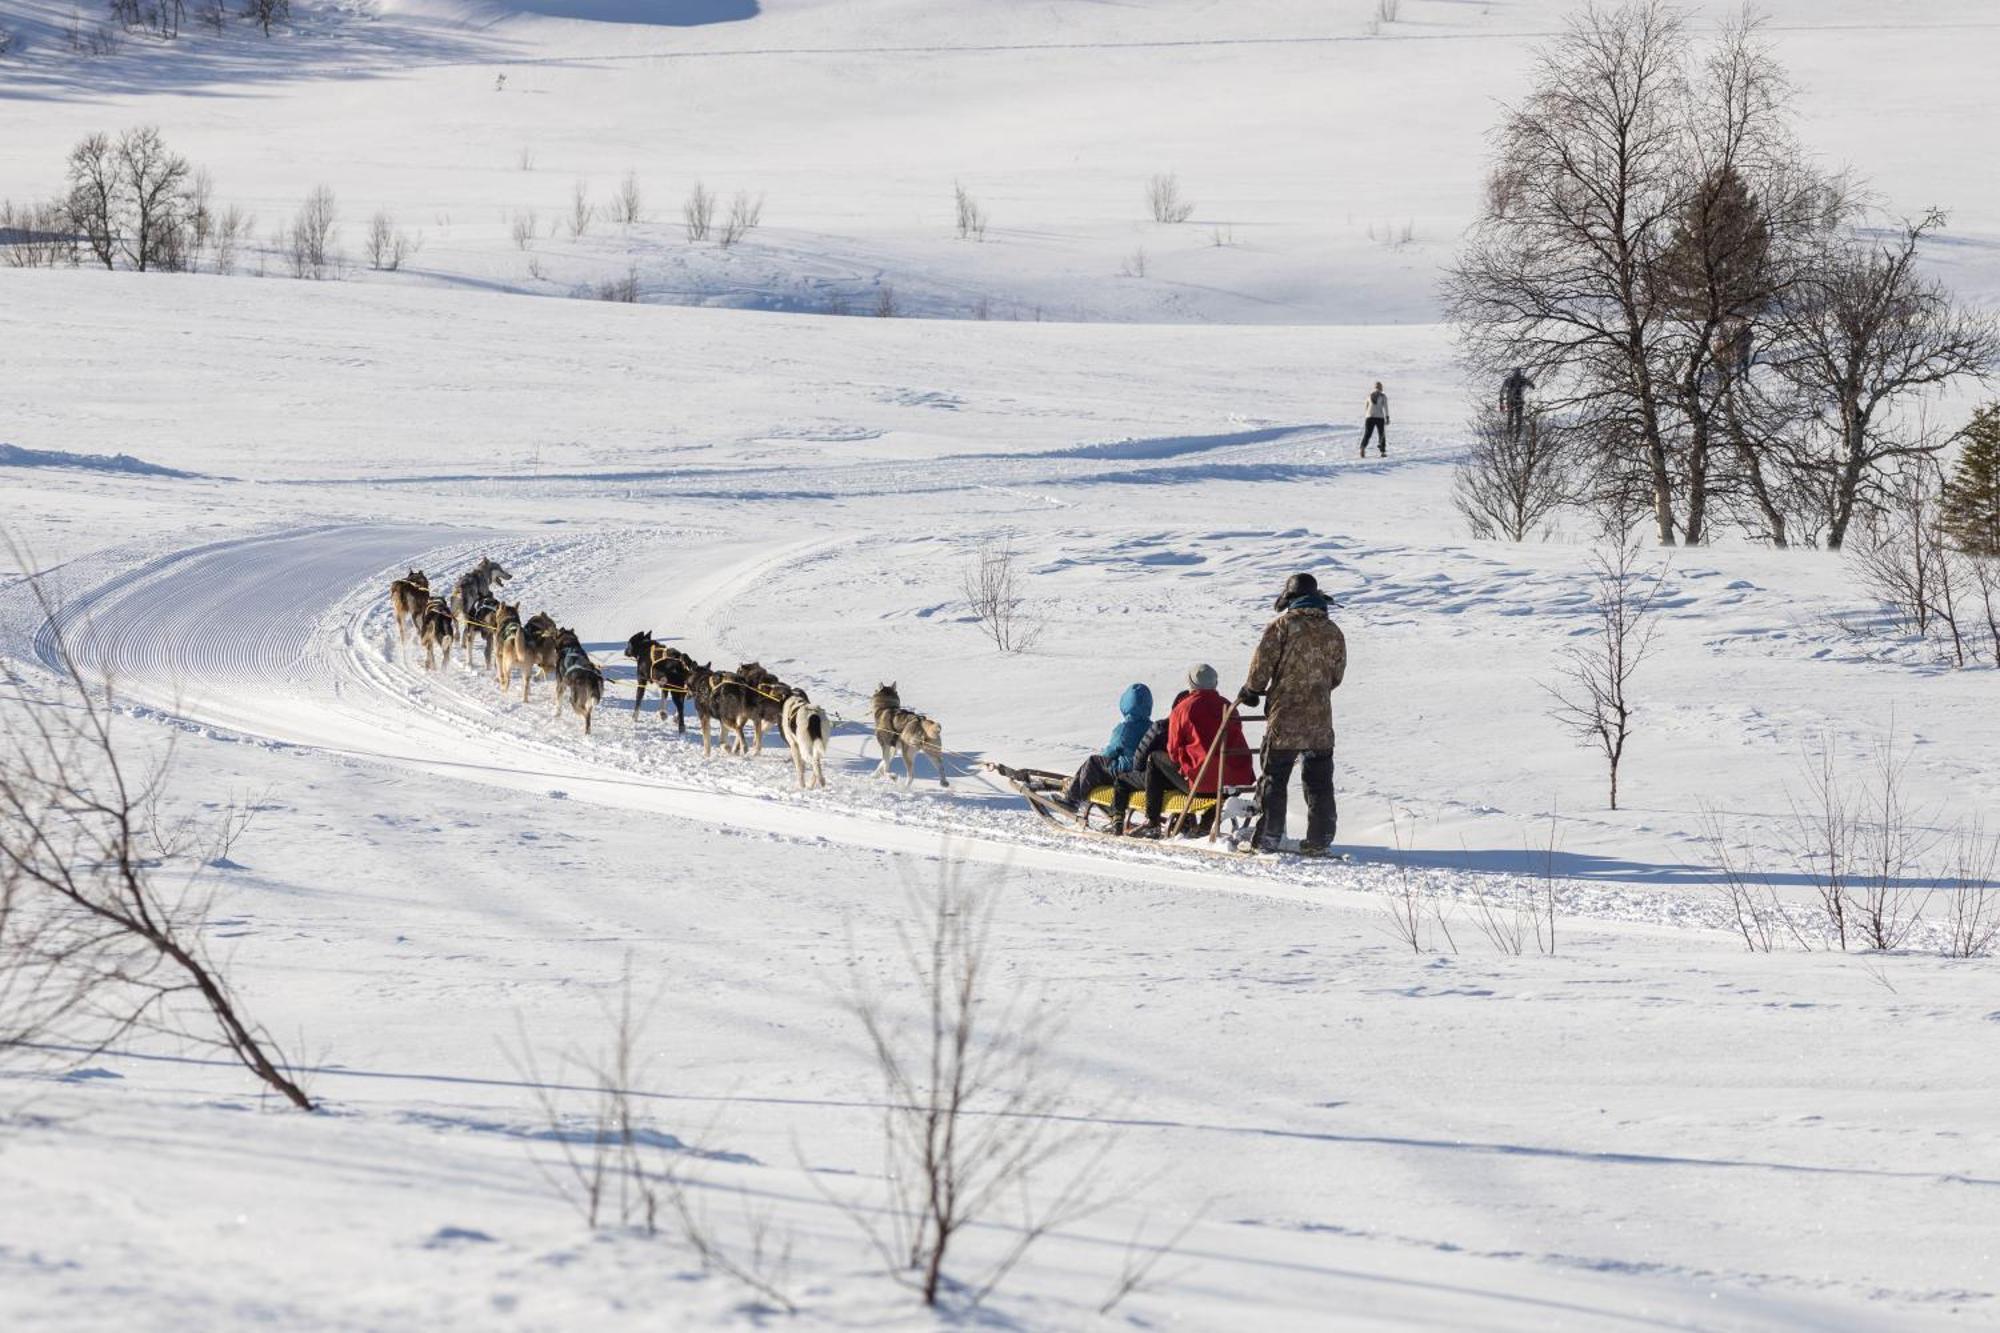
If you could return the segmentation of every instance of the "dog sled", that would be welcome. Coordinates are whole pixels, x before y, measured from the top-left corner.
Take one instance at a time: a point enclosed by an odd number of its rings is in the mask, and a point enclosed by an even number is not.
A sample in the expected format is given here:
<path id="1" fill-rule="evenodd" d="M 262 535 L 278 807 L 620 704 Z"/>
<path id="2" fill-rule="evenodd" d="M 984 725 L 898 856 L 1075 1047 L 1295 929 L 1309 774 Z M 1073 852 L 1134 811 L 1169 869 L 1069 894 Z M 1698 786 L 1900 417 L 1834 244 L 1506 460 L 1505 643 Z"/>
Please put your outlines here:
<path id="1" fill-rule="evenodd" d="M 1224 854 L 1240 854 L 1235 843 L 1249 834 L 1253 814 L 1249 802 L 1253 787 L 1223 787 L 1219 793 L 1192 794 L 1169 790 L 1162 806 L 1166 832 L 1159 843 Z M 1068 832 L 1126 842 L 1126 834 L 1118 828 L 1114 786 L 1107 784 L 1093 789 L 1074 813 L 1052 799 L 1069 782 L 1070 774 L 993 764 L 988 767 L 1017 790 L 1039 818 Z M 1143 817 L 1143 795 L 1135 795 L 1124 815 L 1128 826 L 1134 817 Z M 1102 822 L 1092 822 L 1101 813 Z"/>
<path id="2" fill-rule="evenodd" d="M 1257 819 L 1253 786 L 1226 785 L 1204 765 L 1189 793 L 1169 789 L 1162 804 L 1163 831 L 1156 843 L 1149 838 L 1143 843 L 1224 856 L 1253 856 L 1262 854 L 1251 845 Z M 1139 842 L 1129 831 L 1135 817 L 1143 818 L 1143 794 L 1134 792 L 1122 816 L 1118 813 L 1115 787 L 1108 783 L 1092 789 L 1074 811 L 1054 798 L 1069 783 L 1071 775 L 1047 770 L 1011 767 L 995 763 L 985 766 L 1013 786 L 1036 815 L 1045 822 L 1072 834 L 1122 842 Z M 1263 722 L 1262 716 L 1238 714 L 1233 704 L 1223 720 L 1225 729 L 1230 718 L 1246 723 Z M 1329 859 L 1351 861 L 1351 854 L 1334 854 Z M 1296 844 L 1288 843 L 1283 850 L 1296 850 Z"/>
<path id="3" fill-rule="evenodd" d="M 1222 764 L 1214 763 L 1195 775 L 1191 791 L 1168 790 L 1162 806 L 1163 830 L 1159 844 L 1225 855 L 1249 855 L 1255 817 L 1252 786 L 1232 786 L 1222 782 Z M 1038 818 L 1074 834 L 1126 841 L 1134 814 L 1143 812 L 1143 795 L 1134 793 L 1121 815 L 1113 784 L 1104 784 L 1091 789 L 1074 811 L 1054 798 L 1068 783 L 1070 774 L 994 764 L 988 767 L 1015 787 Z M 1233 703 L 1225 714 L 1219 736 L 1232 720 L 1257 723 L 1263 718 L 1238 714 Z M 1211 761 L 1221 758 L 1219 748 L 1210 751 Z M 1102 823 L 1092 822 L 1101 813 Z"/>

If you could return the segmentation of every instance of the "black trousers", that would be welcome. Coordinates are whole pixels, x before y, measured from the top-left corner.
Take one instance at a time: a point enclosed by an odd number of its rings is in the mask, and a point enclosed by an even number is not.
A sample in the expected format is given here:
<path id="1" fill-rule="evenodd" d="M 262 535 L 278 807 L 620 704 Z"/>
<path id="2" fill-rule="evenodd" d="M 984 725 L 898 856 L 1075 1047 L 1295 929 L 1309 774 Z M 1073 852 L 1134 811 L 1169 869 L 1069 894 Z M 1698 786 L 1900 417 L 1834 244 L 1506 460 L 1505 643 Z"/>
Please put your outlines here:
<path id="1" fill-rule="evenodd" d="M 1257 785 L 1256 800 L 1259 813 L 1258 834 L 1260 841 L 1274 842 L 1285 836 L 1289 785 L 1294 766 L 1300 766 L 1309 824 L 1303 844 L 1324 847 L 1332 841 L 1337 827 L 1337 811 L 1333 785 L 1333 752 L 1265 748 L 1262 757 L 1262 772 Z"/>
<path id="2" fill-rule="evenodd" d="M 1117 779 L 1114 801 L 1114 816 L 1122 821 L 1133 795 L 1140 790 L 1144 790 L 1146 819 L 1150 823 L 1158 823 L 1162 816 L 1166 793 L 1170 788 L 1185 793 L 1189 791 L 1189 784 L 1167 752 L 1163 749 L 1154 752 L 1143 768 L 1119 775 Z"/>
<path id="3" fill-rule="evenodd" d="M 1093 754 L 1087 758 L 1061 792 L 1062 799 L 1077 805 L 1088 798 L 1090 792 L 1098 787 L 1114 784 L 1118 775 L 1111 761 L 1100 754 Z"/>
<path id="4" fill-rule="evenodd" d="M 1375 438 L 1382 453 L 1386 455 L 1386 420 L 1382 418 L 1368 418 L 1365 425 L 1363 439 L 1361 443 L 1361 453 L 1365 455 L 1370 440 Z"/>

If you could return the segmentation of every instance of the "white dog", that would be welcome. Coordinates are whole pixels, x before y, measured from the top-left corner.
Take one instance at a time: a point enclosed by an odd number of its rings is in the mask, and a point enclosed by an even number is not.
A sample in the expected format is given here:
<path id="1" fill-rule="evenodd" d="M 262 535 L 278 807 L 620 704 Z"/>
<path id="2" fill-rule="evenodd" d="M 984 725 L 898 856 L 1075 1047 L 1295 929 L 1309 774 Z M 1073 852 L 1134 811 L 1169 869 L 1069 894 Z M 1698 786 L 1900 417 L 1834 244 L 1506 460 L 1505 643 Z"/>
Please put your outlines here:
<path id="1" fill-rule="evenodd" d="M 804 692 L 795 690 L 784 701 L 781 724 L 781 733 L 792 755 L 799 786 L 826 786 L 823 764 L 830 728 L 828 717 L 823 709 L 811 703 Z M 812 785 L 806 782 L 808 760 L 814 777 Z"/>

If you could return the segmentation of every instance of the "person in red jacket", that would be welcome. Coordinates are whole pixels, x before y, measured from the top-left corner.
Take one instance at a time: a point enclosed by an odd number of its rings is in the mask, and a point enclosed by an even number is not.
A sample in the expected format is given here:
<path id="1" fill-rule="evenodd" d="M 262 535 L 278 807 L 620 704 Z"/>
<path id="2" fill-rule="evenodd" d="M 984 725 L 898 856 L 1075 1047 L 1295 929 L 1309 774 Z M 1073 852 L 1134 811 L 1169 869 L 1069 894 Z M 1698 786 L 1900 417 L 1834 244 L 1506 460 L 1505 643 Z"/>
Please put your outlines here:
<path id="1" fill-rule="evenodd" d="M 1146 823 L 1133 836 L 1159 838 L 1163 828 L 1162 816 L 1167 791 L 1214 793 L 1219 785 L 1226 788 L 1248 786 L 1256 780 L 1250 750 L 1237 720 L 1229 715 L 1226 729 L 1223 724 L 1230 704 L 1217 690 L 1218 676 L 1212 665 L 1199 664 L 1188 672 L 1189 691 L 1176 702 L 1168 718 L 1166 744 L 1151 754 L 1144 769 Z M 1119 784 L 1113 827 L 1122 831 L 1130 787 Z M 1222 741 L 1218 754 L 1215 742 L 1219 733 Z"/>

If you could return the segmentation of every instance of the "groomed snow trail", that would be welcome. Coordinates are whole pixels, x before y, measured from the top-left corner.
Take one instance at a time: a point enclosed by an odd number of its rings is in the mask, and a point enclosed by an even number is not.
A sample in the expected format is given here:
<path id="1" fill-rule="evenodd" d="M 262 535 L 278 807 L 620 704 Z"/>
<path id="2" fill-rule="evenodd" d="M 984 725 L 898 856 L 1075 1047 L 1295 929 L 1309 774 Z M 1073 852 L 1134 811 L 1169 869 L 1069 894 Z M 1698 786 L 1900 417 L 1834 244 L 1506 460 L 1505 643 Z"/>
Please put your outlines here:
<path id="1" fill-rule="evenodd" d="M 225 541 L 161 556 L 68 601 L 60 614 L 63 636 L 85 674 L 114 682 L 121 700 L 195 726 L 483 783 L 544 798 L 578 799 L 788 837 L 931 856 L 950 835 L 956 853 L 972 859 L 1318 902 L 1345 887 L 1266 865 L 1190 868 L 1168 850 L 1089 855 L 1038 829 L 1013 797 L 985 789 L 976 797 L 904 791 L 873 779 L 837 775 L 826 793 L 797 793 L 781 744 L 761 761 L 701 759 L 694 733 L 681 738 L 649 716 L 636 728 L 629 712 L 629 670 L 608 662 L 602 643 L 592 644 L 613 675 L 591 739 L 570 714 L 553 720 L 550 686 L 542 681 L 528 704 L 499 696 L 489 674 L 455 663 L 435 674 L 424 671 L 413 643 L 399 650 L 386 602 L 386 585 L 409 565 L 456 572 L 487 551 L 518 572 L 560 555 L 568 581 L 609 574 L 597 544 L 528 542 L 438 525 L 327 526 Z M 851 728 L 839 734 L 829 768 L 850 774 L 873 768 L 864 732 Z M 759 550 L 735 569 L 718 571 L 702 585 L 715 598 L 772 558 Z M 46 667 L 58 661 L 57 626 L 44 622 L 35 635 L 36 654 Z"/>
<path id="2" fill-rule="evenodd" d="M 876 778 L 871 729 L 852 720 L 837 729 L 828 759 L 829 789 L 801 793 L 775 733 L 761 758 L 702 757 L 697 731 L 631 712 L 631 668 L 619 653 L 632 628 L 620 601 L 639 577 L 630 535 L 523 536 L 446 525 L 333 525 L 224 541 L 158 557 L 67 602 L 62 615 L 72 650 L 85 673 L 115 681 L 121 699 L 197 727 L 468 780 L 545 799 L 575 799 L 788 838 L 934 857 L 949 838 L 953 853 L 977 861 L 1313 903 L 1367 907 L 1402 881 L 1394 858 L 1323 864 L 1278 857 L 1220 861 L 1167 848 L 1084 842 L 1038 823 L 1008 788 L 956 758 L 949 791 L 922 777 L 912 789 Z M 416 564 L 442 586 L 481 554 L 492 554 L 517 575 L 507 594 L 576 626 L 607 672 L 607 694 L 588 738 L 573 714 L 554 714 L 551 686 L 538 681 L 528 702 L 500 694 L 490 673 L 459 661 L 427 673 L 415 644 L 399 645 L 385 595 L 389 580 Z M 793 536 L 704 552 L 701 575 L 679 581 L 675 616 L 699 632 L 718 659 L 727 656 L 731 593 L 776 567 L 839 543 Z M 1562 914 L 1610 922 L 1727 929 L 1714 895 L 1677 893 L 1615 882 L 1559 881 Z M 1523 881 L 1505 872 L 1428 867 L 1409 871 L 1432 892 L 1453 896 L 1511 894 Z M 831 679 L 803 680 L 835 713 L 862 714 Z M 55 627 L 40 625 L 35 651 L 46 666 L 55 663 Z"/>

